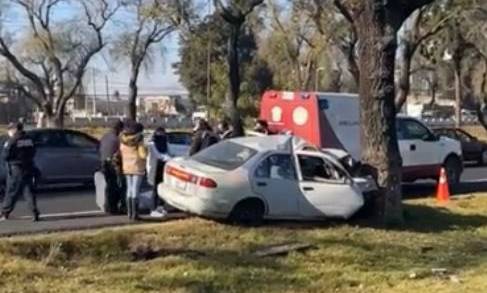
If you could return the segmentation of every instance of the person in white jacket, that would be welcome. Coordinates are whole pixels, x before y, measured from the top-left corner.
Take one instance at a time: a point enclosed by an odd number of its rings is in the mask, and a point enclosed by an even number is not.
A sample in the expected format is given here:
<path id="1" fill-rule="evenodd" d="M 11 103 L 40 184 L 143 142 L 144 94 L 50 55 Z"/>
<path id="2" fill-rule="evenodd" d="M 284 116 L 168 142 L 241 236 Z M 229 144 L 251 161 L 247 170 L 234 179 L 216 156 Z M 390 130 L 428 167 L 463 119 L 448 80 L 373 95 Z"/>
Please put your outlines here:
<path id="1" fill-rule="evenodd" d="M 165 163 L 171 158 L 169 151 L 167 135 L 165 130 L 162 126 L 156 129 L 148 146 L 149 153 L 147 163 L 147 177 L 149 184 L 153 185 L 152 204 L 152 208 L 151 217 L 161 218 L 165 216 L 166 212 L 162 206 L 163 204 L 157 193 L 157 186 L 162 182 Z"/>

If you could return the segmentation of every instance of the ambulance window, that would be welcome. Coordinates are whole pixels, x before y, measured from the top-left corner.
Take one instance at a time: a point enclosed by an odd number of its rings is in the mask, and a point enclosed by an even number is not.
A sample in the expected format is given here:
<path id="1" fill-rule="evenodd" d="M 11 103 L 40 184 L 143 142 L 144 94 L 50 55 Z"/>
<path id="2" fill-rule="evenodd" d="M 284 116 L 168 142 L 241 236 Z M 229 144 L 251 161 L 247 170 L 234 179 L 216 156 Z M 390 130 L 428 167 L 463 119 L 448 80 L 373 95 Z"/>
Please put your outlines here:
<path id="1" fill-rule="evenodd" d="M 327 99 L 320 99 L 319 102 L 319 106 L 320 110 L 325 110 L 329 109 L 329 103 Z"/>

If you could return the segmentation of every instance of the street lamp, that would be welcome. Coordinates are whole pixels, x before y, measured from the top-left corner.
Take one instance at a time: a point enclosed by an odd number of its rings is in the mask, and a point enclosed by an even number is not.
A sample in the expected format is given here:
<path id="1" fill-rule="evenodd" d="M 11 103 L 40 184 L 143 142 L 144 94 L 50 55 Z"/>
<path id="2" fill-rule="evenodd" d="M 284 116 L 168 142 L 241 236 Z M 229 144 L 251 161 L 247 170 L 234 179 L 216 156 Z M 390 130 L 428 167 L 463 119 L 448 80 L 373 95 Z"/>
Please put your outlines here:
<path id="1" fill-rule="evenodd" d="M 320 72 L 325 70 L 325 68 L 323 67 L 319 67 L 316 69 L 315 76 L 315 86 L 314 90 L 317 92 L 318 91 L 319 81 L 319 76 Z"/>

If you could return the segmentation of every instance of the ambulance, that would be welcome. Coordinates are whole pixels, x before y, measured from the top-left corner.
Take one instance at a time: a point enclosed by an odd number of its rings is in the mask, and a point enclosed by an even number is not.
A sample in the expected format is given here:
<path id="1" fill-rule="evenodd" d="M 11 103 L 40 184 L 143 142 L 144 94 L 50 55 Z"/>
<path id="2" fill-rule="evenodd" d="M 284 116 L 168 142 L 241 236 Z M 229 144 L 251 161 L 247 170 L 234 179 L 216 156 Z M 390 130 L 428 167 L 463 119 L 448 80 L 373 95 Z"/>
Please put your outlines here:
<path id="1" fill-rule="evenodd" d="M 359 160 L 361 151 L 360 138 L 360 123 L 359 98 L 357 94 L 337 93 L 266 91 L 262 98 L 260 108 L 260 118 L 267 121 L 271 132 L 280 133 L 291 133 L 304 139 L 322 148 L 342 149 L 348 152 L 355 160 Z M 411 182 L 420 179 L 438 179 L 441 167 L 445 167 L 450 184 L 459 183 L 463 167 L 461 144 L 458 141 L 444 137 L 438 137 L 423 123 L 418 119 L 398 114 L 397 121 L 397 130 L 398 142 L 403 162 L 403 181 Z"/>

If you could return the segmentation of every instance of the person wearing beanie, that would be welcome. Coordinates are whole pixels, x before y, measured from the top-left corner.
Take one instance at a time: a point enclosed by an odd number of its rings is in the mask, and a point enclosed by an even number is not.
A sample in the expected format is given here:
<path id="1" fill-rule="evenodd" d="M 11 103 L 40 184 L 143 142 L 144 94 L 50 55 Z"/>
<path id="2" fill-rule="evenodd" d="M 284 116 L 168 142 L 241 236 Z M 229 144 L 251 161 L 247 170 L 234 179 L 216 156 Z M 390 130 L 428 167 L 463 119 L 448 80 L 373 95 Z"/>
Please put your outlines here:
<path id="1" fill-rule="evenodd" d="M 143 126 L 133 120 L 129 120 L 124 123 L 124 129 L 120 136 L 120 152 L 122 171 L 126 179 L 127 189 L 126 195 L 127 203 L 127 211 L 128 215 L 131 220 L 138 220 L 138 200 L 140 192 L 140 188 L 144 177 L 146 168 L 147 150 L 144 144 L 143 133 Z"/>

